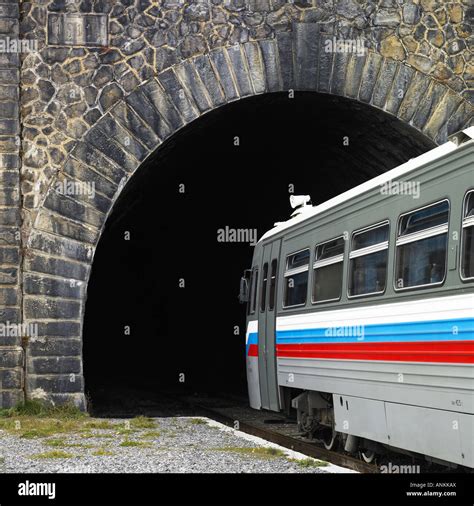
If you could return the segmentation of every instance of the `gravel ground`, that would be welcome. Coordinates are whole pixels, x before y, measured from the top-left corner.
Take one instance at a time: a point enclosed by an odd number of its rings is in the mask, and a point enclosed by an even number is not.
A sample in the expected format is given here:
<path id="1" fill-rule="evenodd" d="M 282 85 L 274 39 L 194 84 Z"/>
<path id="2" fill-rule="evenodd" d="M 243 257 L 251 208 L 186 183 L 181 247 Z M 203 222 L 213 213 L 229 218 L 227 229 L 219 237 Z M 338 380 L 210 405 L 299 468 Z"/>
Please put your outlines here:
<path id="1" fill-rule="evenodd" d="M 28 439 L 19 437 L 0 430 L 0 473 L 144 473 L 319 473 L 347 471 L 312 459 L 252 436 L 236 431 L 209 419 L 184 417 L 153 418 L 155 427 L 136 429 L 124 434 L 124 425 L 128 421 L 121 419 L 106 420 L 115 426 L 110 429 L 93 429 L 85 432 L 62 433 L 54 436 Z"/>

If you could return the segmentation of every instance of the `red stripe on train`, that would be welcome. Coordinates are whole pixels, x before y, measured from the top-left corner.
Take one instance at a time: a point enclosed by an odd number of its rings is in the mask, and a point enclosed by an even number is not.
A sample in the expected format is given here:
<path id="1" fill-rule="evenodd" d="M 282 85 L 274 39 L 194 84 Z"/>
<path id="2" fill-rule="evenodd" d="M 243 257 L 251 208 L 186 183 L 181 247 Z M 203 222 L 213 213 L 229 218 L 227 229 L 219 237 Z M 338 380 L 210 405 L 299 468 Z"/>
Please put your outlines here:
<path id="1" fill-rule="evenodd" d="M 258 357 L 258 345 L 256 344 L 250 344 L 249 347 L 248 352 L 248 356 L 257 357 Z"/>
<path id="2" fill-rule="evenodd" d="M 463 363 L 474 363 L 474 341 L 425 342 L 361 343 L 315 344 L 308 343 L 294 344 L 283 344 L 277 345 L 277 356 L 291 358 L 316 358 L 350 360 L 397 361 Z"/>

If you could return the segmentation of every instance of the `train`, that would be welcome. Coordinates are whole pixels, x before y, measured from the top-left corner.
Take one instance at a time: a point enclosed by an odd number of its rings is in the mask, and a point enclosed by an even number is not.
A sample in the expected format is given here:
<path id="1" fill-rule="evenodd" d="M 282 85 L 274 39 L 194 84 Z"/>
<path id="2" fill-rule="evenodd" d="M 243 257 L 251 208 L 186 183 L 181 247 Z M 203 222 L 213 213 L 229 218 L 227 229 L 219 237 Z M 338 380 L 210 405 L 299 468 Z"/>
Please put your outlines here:
<path id="1" fill-rule="evenodd" d="M 245 353 L 249 403 L 252 408 L 296 416 L 299 432 L 324 445 L 329 450 L 337 448 L 371 463 L 385 453 L 396 452 L 443 465 L 470 469 L 474 466 L 474 126 L 451 136 L 449 141 L 319 205 L 312 206 L 309 196 L 290 196 L 294 212 L 287 221 L 277 223 L 259 239 L 254 248 L 251 267 L 245 271 L 240 284 L 239 301 L 247 304 Z"/>

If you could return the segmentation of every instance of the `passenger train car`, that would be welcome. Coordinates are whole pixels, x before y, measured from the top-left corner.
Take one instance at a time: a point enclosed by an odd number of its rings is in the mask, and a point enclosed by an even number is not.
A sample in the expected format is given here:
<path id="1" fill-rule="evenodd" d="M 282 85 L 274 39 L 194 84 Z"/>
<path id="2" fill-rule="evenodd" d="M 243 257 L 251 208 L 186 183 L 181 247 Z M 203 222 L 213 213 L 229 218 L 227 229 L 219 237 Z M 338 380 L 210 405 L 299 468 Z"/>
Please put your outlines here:
<path id="1" fill-rule="evenodd" d="M 251 269 L 247 270 L 241 282 L 240 300 L 247 303 L 246 356 L 250 405 L 254 408 L 288 412 L 294 407 L 301 431 L 318 439 L 329 449 L 337 444 L 369 461 L 388 449 L 419 456 L 445 464 L 474 468 L 474 126 L 458 134 L 455 139 L 326 202 L 315 207 L 308 205 L 307 198 L 295 197 L 292 202 L 296 210 L 288 221 L 277 224 L 256 243 Z"/>

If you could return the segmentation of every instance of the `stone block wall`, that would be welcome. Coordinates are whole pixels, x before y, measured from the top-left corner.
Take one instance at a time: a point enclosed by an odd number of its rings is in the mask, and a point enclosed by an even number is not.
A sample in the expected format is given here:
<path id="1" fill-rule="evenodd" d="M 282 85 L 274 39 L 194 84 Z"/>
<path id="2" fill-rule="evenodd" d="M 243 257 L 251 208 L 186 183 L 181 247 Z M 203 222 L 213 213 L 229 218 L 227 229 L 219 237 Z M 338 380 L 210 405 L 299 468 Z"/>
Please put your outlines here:
<path id="1" fill-rule="evenodd" d="M 20 71 L 20 57 L 13 46 L 9 46 L 7 50 L 0 53 L 0 407 L 11 407 L 23 399 L 23 380 L 24 376 L 22 338 L 20 330 L 21 319 L 21 287 L 20 280 L 21 258 L 21 216 L 20 211 L 21 203 L 20 180 L 20 128 L 19 113 Z M 19 36 L 19 1 L 4 1 L 0 2 L 0 38 L 5 39 L 10 38 L 14 45 Z"/>

